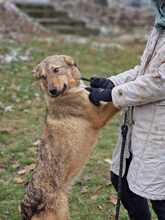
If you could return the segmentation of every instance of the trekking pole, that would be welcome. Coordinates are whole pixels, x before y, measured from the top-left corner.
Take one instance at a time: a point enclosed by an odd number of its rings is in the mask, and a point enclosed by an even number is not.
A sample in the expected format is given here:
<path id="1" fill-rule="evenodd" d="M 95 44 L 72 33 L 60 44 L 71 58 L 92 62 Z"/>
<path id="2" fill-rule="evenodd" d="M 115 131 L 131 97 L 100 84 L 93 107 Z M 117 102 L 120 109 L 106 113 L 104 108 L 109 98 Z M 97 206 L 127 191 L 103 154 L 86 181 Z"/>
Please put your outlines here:
<path id="1" fill-rule="evenodd" d="M 120 156 L 120 165 L 119 170 L 118 187 L 117 198 L 116 211 L 115 220 L 119 220 L 120 212 L 121 201 L 122 191 L 122 177 L 123 169 L 124 155 L 126 143 L 127 133 L 128 133 L 127 116 L 127 112 L 125 112 L 124 118 L 124 122 L 122 126 L 121 126 L 122 142 Z"/>

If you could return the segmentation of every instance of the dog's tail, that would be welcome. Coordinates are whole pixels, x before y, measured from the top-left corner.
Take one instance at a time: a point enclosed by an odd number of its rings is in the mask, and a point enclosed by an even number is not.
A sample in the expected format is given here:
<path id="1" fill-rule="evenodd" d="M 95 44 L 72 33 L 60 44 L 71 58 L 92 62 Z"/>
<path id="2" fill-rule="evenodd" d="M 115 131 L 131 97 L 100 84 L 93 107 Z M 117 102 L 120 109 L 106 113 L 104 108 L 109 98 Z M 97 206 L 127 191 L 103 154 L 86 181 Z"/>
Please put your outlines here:
<path id="1" fill-rule="evenodd" d="M 34 187 L 33 182 L 30 182 L 27 187 L 25 196 L 23 202 L 21 204 L 21 212 L 22 220 L 31 220 L 34 215 L 38 214 L 42 211 L 44 210 L 45 206 L 44 200 L 45 202 L 44 194 L 42 190 L 43 189 L 41 189 Z"/>

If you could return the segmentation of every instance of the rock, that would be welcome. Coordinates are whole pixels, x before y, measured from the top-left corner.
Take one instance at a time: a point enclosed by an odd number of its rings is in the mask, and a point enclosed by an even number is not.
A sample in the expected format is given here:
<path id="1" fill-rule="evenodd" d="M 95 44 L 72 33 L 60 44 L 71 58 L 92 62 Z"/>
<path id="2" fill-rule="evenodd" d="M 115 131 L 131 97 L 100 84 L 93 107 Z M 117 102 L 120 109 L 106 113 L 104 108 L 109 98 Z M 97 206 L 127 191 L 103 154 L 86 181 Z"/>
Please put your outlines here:
<path id="1" fill-rule="evenodd" d="M 23 61 L 27 61 L 31 59 L 31 49 L 26 50 L 28 51 L 22 52 L 18 47 L 17 49 L 13 48 L 7 53 L 2 55 L 0 55 L 0 63 L 2 64 L 6 64 L 17 61 L 21 60 Z"/>
<path id="2" fill-rule="evenodd" d="M 93 42 L 91 45 L 92 48 L 99 49 L 106 49 L 107 48 L 111 49 L 114 48 L 112 49 L 124 50 L 124 47 L 119 44 L 115 43 L 103 43 Z"/>
<path id="3" fill-rule="evenodd" d="M 4 111 L 5 113 L 10 112 L 14 111 L 13 110 L 13 106 L 6 106 L 4 109 Z"/>

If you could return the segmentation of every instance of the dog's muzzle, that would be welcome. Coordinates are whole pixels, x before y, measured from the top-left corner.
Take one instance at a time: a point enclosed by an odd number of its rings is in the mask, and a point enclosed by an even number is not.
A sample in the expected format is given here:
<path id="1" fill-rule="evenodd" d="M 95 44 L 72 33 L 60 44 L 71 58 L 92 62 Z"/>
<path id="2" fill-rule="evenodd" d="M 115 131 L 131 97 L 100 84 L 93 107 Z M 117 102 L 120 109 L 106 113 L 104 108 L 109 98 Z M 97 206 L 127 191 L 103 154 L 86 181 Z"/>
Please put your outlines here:
<path id="1" fill-rule="evenodd" d="M 53 97 L 57 97 L 61 95 L 63 95 L 63 94 L 66 90 L 67 89 L 67 85 L 65 83 L 64 86 L 62 90 L 58 90 L 55 88 L 54 88 L 51 90 L 49 90 L 49 95 Z"/>

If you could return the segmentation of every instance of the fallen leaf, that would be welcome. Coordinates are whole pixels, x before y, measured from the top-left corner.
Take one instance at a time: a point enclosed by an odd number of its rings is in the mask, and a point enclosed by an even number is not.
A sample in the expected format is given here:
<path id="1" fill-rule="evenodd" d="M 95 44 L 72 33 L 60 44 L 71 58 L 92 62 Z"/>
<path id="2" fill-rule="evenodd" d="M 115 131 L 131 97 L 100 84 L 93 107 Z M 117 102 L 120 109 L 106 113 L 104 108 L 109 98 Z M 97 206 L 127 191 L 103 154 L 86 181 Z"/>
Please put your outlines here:
<path id="1" fill-rule="evenodd" d="M 33 145 L 34 146 L 38 146 L 41 142 L 41 140 L 38 140 L 34 142 Z"/>
<path id="2" fill-rule="evenodd" d="M 29 147 L 28 150 L 30 152 L 33 154 L 34 154 L 38 153 L 36 152 L 36 148 L 33 144 L 32 147 Z M 35 158 L 30 158 L 33 160 Z"/>
<path id="3" fill-rule="evenodd" d="M 4 172 L 5 170 L 5 169 L 0 167 L 0 173 Z"/>
<path id="4" fill-rule="evenodd" d="M 26 166 L 22 169 L 17 172 L 18 175 L 23 175 L 30 172 L 30 171 L 34 170 L 35 166 L 35 164 L 30 164 L 32 165 L 28 165 Z"/>
<path id="5" fill-rule="evenodd" d="M 88 191 L 88 187 L 87 186 L 83 186 L 81 189 L 81 193 L 87 193 Z"/>
<path id="6" fill-rule="evenodd" d="M 29 113 L 29 109 L 24 109 L 23 112 L 28 113 Z"/>
<path id="7" fill-rule="evenodd" d="M 7 133 L 8 134 L 13 132 L 14 130 L 14 128 L 10 128 L 6 127 L 8 128 L 0 128 L 0 133 Z"/>
<path id="8" fill-rule="evenodd" d="M 117 203 L 117 197 L 115 195 L 111 194 L 110 193 L 109 198 L 110 202 L 114 205 L 118 204 Z"/>
<path id="9" fill-rule="evenodd" d="M 14 180 L 15 183 L 20 184 L 24 183 L 24 179 L 23 179 L 20 177 L 15 177 Z"/>
<path id="10" fill-rule="evenodd" d="M 41 95 L 38 93 L 33 94 L 36 96 L 34 97 L 39 97 Z"/>
<path id="11" fill-rule="evenodd" d="M 97 207 L 101 210 L 103 210 L 103 206 L 101 205 L 100 205 Z"/>
<path id="12" fill-rule="evenodd" d="M 83 178 L 84 181 L 87 182 L 91 180 L 91 176 L 85 175 Z"/>
<path id="13" fill-rule="evenodd" d="M 4 164 L 0 164 L 0 169 L 5 169 L 5 165 Z"/>
<path id="14" fill-rule="evenodd" d="M 19 204 L 18 208 L 18 212 L 21 213 L 21 206 Z"/>
<path id="15" fill-rule="evenodd" d="M 110 159 L 105 159 L 104 161 L 108 163 L 110 165 L 112 165 L 112 160 Z"/>
<path id="16" fill-rule="evenodd" d="M 15 169 L 19 168 L 20 166 L 21 165 L 17 162 L 14 164 L 12 164 L 12 168 Z"/>
<path id="17" fill-rule="evenodd" d="M 98 186 L 100 187 L 97 187 L 93 193 L 93 195 L 91 197 L 92 200 L 97 200 L 97 199 L 101 193 L 101 191 L 103 188 L 103 186 Z"/>
<path id="18" fill-rule="evenodd" d="M 106 184 L 107 187 L 111 185 L 112 185 L 112 183 L 109 178 L 108 180 L 107 178 L 105 186 Z"/>
<path id="19" fill-rule="evenodd" d="M 92 200 L 96 201 L 98 197 L 98 195 L 93 195 L 92 197 L 91 195 L 91 200 Z"/>
<path id="20" fill-rule="evenodd" d="M 26 173 L 26 170 L 24 169 L 20 170 L 17 172 L 18 175 L 22 175 Z"/>

